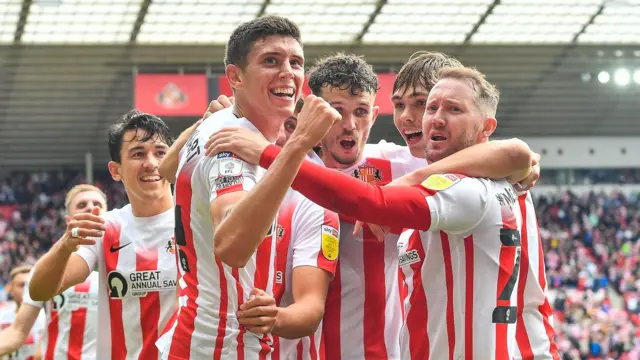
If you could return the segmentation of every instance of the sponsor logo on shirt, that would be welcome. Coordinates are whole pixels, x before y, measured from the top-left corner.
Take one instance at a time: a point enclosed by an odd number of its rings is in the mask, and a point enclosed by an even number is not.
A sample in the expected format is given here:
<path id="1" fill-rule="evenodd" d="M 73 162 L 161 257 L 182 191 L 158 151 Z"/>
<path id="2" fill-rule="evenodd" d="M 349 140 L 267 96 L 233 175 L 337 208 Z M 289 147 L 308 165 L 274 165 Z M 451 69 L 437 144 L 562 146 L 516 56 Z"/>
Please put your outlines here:
<path id="1" fill-rule="evenodd" d="M 361 180 L 368 183 L 376 184 L 383 181 L 382 171 L 378 168 L 371 164 L 366 162 L 356 168 L 352 173 L 352 176 Z"/>
<path id="2" fill-rule="evenodd" d="M 108 274 L 109 297 L 119 299 L 124 297 L 128 294 L 134 297 L 144 297 L 150 292 L 156 292 L 166 290 L 172 290 L 176 288 L 176 279 L 163 276 L 162 272 L 158 270 L 150 271 L 138 271 L 130 273 L 126 276 L 117 271 L 113 271 Z"/>
<path id="3" fill-rule="evenodd" d="M 243 180 L 243 176 L 222 176 L 217 178 L 216 177 L 214 184 L 215 190 L 218 191 L 235 185 L 242 184 Z"/>
<path id="4" fill-rule="evenodd" d="M 495 195 L 500 205 L 500 206 L 504 207 L 506 206 L 510 207 L 514 206 L 517 200 L 517 196 L 515 192 L 512 188 L 511 186 L 504 188 L 504 192 L 500 192 Z"/>
<path id="5" fill-rule="evenodd" d="M 234 176 L 236 177 L 242 174 L 243 165 L 243 161 L 236 156 L 230 152 L 220 152 L 216 157 L 218 160 L 218 170 L 219 176 Z"/>
<path id="6" fill-rule="evenodd" d="M 400 267 L 407 266 L 417 263 L 421 261 L 418 251 L 414 249 L 399 255 L 399 265 Z"/>
<path id="7" fill-rule="evenodd" d="M 444 190 L 454 185 L 460 181 L 460 178 L 452 174 L 435 174 L 437 175 L 432 175 L 427 178 L 421 185 L 426 188 L 431 190 L 440 191 Z"/>
<path id="8" fill-rule="evenodd" d="M 339 235 L 337 229 L 331 226 L 327 225 L 321 225 L 322 243 L 322 253 L 325 258 L 332 261 L 337 259 L 339 251 L 339 242 L 338 237 Z"/>
<path id="9" fill-rule="evenodd" d="M 277 271 L 276 274 L 276 283 L 281 284 L 283 283 L 283 272 L 281 271 Z"/>
<path id="10" fill-rule="evenodd" d="M 96 310 L 98 305 L 98 300 L 95 295 L 88 293 L 70 292 L 66 292 L 56 296 L 51 299 L 52 303 L 52 309 L 55 311 L 64 311 L 62 310 L 74 311 L 79 309 L 83 309 Z"/>

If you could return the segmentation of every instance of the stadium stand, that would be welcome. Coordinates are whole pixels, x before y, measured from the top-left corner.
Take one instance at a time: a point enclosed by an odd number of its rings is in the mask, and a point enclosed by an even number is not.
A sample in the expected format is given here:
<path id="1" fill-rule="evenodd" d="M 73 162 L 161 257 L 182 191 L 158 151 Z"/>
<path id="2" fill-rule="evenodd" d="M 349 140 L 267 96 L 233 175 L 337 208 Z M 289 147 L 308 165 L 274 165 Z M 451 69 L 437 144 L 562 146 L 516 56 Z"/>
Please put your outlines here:
<path id="1" fill-rule="evenodd" d="M 631 360 L 640 358 L 640 230 L 640 193 L 626 195 L 619 192 L 577 194 L 565 191 L 552 194 L 535 195 L 541 235 L 545 251 L 550 297 L 555 310 L 554 318 L 558 344 L 565 359 L 607 359 Z M 0 281 L 5 284 L 9 269 L 18 264 L 32 263 L 52 245 L 52 240 L 59 237 L 64 228 L 63 206 L 65 190 L 84 181 L 83 175 L 77 171 L 66 170 L 53 172 L 15 172 L 0 180 L 0 238 L 5 239 L 0 246 Z M 574 170 L 576 181 L 581 184 L 612 183 L 640 183 L 639 171 L 618 170 Z M 96 184 L 108 194 L 109 208 L 120 207 L 128 202 L 122 185 L 112 181 L 106 172 L 96 172 Z M 543 183 L 554 183 L 558 171 L 548 171 L 543 178 Z M 7 300 L 6 294 L 0 294 L 0 301 Z"/>

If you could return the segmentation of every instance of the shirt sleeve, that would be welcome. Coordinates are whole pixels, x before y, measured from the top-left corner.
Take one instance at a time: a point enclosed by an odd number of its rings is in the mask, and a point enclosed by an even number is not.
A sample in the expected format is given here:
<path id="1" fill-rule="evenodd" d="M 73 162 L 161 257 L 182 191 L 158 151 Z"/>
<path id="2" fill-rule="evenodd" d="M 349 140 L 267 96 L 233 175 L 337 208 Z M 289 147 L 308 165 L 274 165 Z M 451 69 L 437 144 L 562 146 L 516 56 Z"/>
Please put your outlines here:
<path id="1" fill-rule="evenodd" d="M 332 277 L 335 273 L 339 251 L 339 243 L 340 233 L 338 215 L 334 212 L 324 209 L 304 197 L 299 203 L 292 219 L 292 238 L 294 242 L 292 247 L 293 251 L 292 268 L 300 266 L 311 266 L 323 269 L 330 273 Z"/>
<path id="2" fill-rule="evenodd" d="M 34 301 L 30 296 L 29 287 L 29 283 L 34 270 L 32 270 L 28 280 L 24 287 L 23 294 L 23 303 L 33 306 L 40 309 L 44 307 L 44 302 L 40 301 Z"/>
<path id="3" fill-rule="evenodd" d="M 102 257 L 104 253 L 103 247 L 103 243 L 104 233 L 103 236 L 98 238 L 92 238 L 96 243 L 92 245 L 81 245 L 78 251 L 74 253 L 79 256 L 86 262 L 88 266 L 91 271 L 99 271 L 99 264 Z M 107 231 L 109 231 L 110 226 L 107 226 Z"/>
<path id="4" fill-rule="evenodd" d="M 293 184 L 293 188 L 301 193 L 310 200 L 322 207 L 364 222 L 385 226 L 397 227 L 424 230 L 428 230 L 430 226 L 430 211 L 425 197 L 430 195 L 430 191 L 420 187 L 383 186 L 368 184 L 342 173 L 313 163 L 307 160 L 303 163 Z M 281 151 L 277 146 L 271 145 L 266 148 L 261 157 L 260 165 L 267 169 Z"/>
<path id="5" fill-rule="evenodd" d="M 487 181 L 481 179 L 465 177 L 457 174 L 437 174 L 431 176 L 420 185 L 433 194 L 426 198 L 430 211 L 431 225 L 429 230 L 441 230 L 455 234 L 469 233 L 482 219 L 489 201 L 490 192 Z"/>
<path id="6" fill-rule="evenodd" d="M 238 191 L 250 191 L 256 184 L 260 170 L 259 166 L 250 164 L 244 161 L 230 152 L 222 152 L 213 157 L 205 157 L 202 164 L 205 178 L 205 183 L 209 192 L 209 202 L 211 202 L 221 195 Z"/>

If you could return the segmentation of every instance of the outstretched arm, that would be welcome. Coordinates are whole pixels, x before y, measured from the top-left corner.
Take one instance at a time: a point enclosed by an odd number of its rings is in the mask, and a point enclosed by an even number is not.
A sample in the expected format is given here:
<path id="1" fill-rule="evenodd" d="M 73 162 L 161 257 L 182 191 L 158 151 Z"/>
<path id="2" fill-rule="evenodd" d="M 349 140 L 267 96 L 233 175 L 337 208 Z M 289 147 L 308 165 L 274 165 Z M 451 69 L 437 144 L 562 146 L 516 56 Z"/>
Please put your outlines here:
<path id="1" fill-rule="evenodd" d="M 430 209 L 424 197 L 429 196 L 429 191 L 419 187 L 389 186 L 384 187 L 365 183 L 340 172 L 315 164 L 306 160 L 302 165 L 295 180 L 292 185 L 294 189 L 300 192 L 315 203 L 325 208 L 347 216 L 353 217 L 362 221 L 387 226 L 428 230 L 430 225 Z M 271 145 L 266 148 L 261 157 L 260 162 L 261 167 L 268 168 L 281 151 L 277 146 Z"/>

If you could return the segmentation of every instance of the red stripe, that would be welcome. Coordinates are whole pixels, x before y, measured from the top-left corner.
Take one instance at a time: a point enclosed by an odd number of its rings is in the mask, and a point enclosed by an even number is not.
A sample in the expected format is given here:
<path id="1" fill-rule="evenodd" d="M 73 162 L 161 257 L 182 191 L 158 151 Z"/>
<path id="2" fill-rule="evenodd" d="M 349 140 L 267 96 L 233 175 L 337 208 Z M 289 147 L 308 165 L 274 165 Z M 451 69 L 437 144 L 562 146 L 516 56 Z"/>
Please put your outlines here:
<path id="1" fill-rule="evenodd" d="M 455 345 L 456 341 L 455 334 L 454 306 L 453 302 L 454 298 L 453 287 L 453 281 L 454 283 L 450 245 L 448 235 L 444 232 L 440 230 L 440 236 L 442 244 L 443 257 L 445 268 L 445 276 L 447 296 L 447 305 L 446 316 L 449 352 L 449 359 L 453 360 Z"/>
<path id="2" fill-rule="evenodd" d="M 176 242 L 176 250 L 182 251 L 187 260 L 190 272 L 188 273 L 181 273 L 182 269 L 178 266 L 178 276 L 185 282 L 186 286 L 183 290 L 178 283 L 177 290 L 179 295 L 186 295 L 187 300 L 186 305 L 180 309 L 176 320 L 177 324 L 172 337 L 169 352 L 171 357 L 186 359 L 190 358 L 190 352 L 192 337 L 195 327 L 195 320 L 198 306 L 195 300 L 199 297 L 198 284 L 197 259 L 194 245 L 193 234 L 191 227 L 191 219 L 190 215 L 192 194 L 191 181 L 195 160 L 183 166 L 178 176 L 175 188 L 176 194 L 176 205 L 180 205 L 180 219 L 184 230 L 186 246 L 179 246 Z M 179 251 L 175 254 L 178 261 Z M 222 294 L 226 294 L 223 290 Z"/>
<path id="3" fill-rule="evenodd" d="M 317 267 L 325 270 L 331 273 L 331 274 L 335 274 L 337 265 L 338 259 L 332 260 L 327 259 L 323 254 L 322 248 L 320 250 L 317 259 Z M 337 214 L 331 211 L 324 209 L 324 217 L 323 224 L 330 226 L 337 230 L 341 229 L 340 228 L 340 220 Z M 322 244 L 319 245 L 322 246 Z"/>
<path id="4" fill-rule="evenodd" d="M 325 348 L 325 355 L 327 359 L 341 360 L 341 300 L 342 296 L 341 291 L 341 280 L 340 259 L 339 257 L 334 278 L 330 283 L 325 306 L 325 311 L 323 319 L 323 323 L 322 335 L 327 344 L 332 344 Z"/>
<path id="5" fill-rule="evenodd" d="M 123 321 L 122 299 L 108 297 L 111 333 L 111 343 L 119 345 L 112 347 L 112 360 L 126 359 L 127 352 Z M 107 274 L 113 271 L 117 270 L 119 252 L 110 252 L 110 246 L 116 248 L 120 246 L 120 242 L 121 228 L 120 224 L 111 221 L 107 221 L 103 244 L 104 248 L 105 264 Z M 108 284 L 103 285 L 108 287 Z M 107 287 L 108 293 L 110 291 Z"/>
<path id="6" fill-rule="evenodd" d="M 473 235 L 470 235 L 464 239 L 465 255 L 465 265 L 466 273 L 465 277 L 466 281 L 465 286 L 465 360 L 473 360 L 473 352 L 474 346 L 473 337 L 474 327 L 473 325 L 474 313 L 474 242 Z"/>
<path id="7" fill-rule="evenodd" d="M 51 314 L 51 318 L 47 330 L 47 336 L 48 340 L 46 353 L 45 356 L 45 360 L 53 360 L 55 352 L 58 335 L 59 329 L 58 321 L 59 317 L 58 311 L 54 311 L 52 307 Z"/>
<path id="8" fill-rule="evenodd" d="M 303 351 L 304 353 L 303 347 L 302 340 L 299 340 L 296 347 L 296 360 L 302 360 L 303 358 Z"/>
<path id="9" fill-rule="evenodd" d="M 366 225 L 363 230 L 363 272 L 365 288 L 364 291 L 364 317 L 363 321 L 364 337 L 364 346 L 365 358 L 370 359 L 387 359 L 388 357 L 384 335 L 385 328 L 386 300 L 385 267 L 385 243 L 377 240 L 369 228 Z"/>
<path id="10" fill-rule="evenodd" d="M 239 272 L 238 268 L 232 268 L 232 276 L 234 277 L 237 294 L 238 303 L 237 304 L 237 308 L 240 308 L 244 301 L 244 294 L 242 286 L 240 281 Z M 246 330 L 244 326 L 240 326 L 239 332 L 237 336 L 237 360 L 244 360 L 244 334 Z"/>
<path id="11" fill-rule="evenodd" d="M 546 334 L 550 344 L 549 350 L 554 360 L 560 360 L 558 349 L 554 340 L 555 334 L 555 330 L 551 325 L 549 319 L 553 314 L 553 311 L 548 301 L 548 297 L 545 296 L 545 301 L 543 305 L 539 306 L 539 311 L 541 312 Z M 546 290 L 546 279 L 544 258 L 538 223 L 536 218 L 536 228 L 538 239 L 538 262 L 539 280 L 541 289 Z"/>
<path id="12" fill-rule="evenodd" d="M 319 359 L 321 360 L 325 360 L 326 358 L 325 354 L 326 348 L 325 343 L 324 336 L 321 331 L 321 333 L 318 335 L 320 336 L 319 355 Z M 324 326 L 323 324 L 322 326 Z"/>
<path id="13" fill-rule="evenodd" d="M 419 231 L 413 231 L 407 248 L 411 249 L 415 249 L 418 253 L 420 261 L 410 265 L 413 272 L 413 289 L 409 298 L 409 310 L 406 315 L 406 325 L 409 335 L 409 340 L 410 356 L 411 360 L 429 360 L 429 339 L 427 330 L 428 316 L 428 311 L 426 294 L 422 282 L 422 267 L 425 257 L 425 253 L 420 236 Z"/>
<path id="14" fill-rule="evenodd" d="M 315 334 L 312 335 L 308 337 L 310 341 L 309 346 L 310 356 L 312 360 L 318 360 L 318 355 L 316 351 L 315 338 Z"/>
<path id="15" fill-rule="evenodd" d="M 276 351 L 274 351 L 272 355 L 271 360 L 280 360 L 280 352 L 282 351 L 280 345 L 279 337 L 277 336 L 273 336 L 273 346 Z"/>
<path id="16" fill-rule="evenodd" d="M 280 271 L 280 282 L 274 281 L 273 291 L 277 306 L 279 306 L 286 289 L 287 263 L 292 231 L 291 224 L 294 211 L 296 207 L 297 202 L 292 202 L 278 212 L 278 225 L 283 227 L 284 233 L 282 238 L 277 240 L 276 255 L 276 274 Z M 277 232 L 277 227 L 275 231 Z"/>
<path id="17" fill-rule="evenodd" d="M 527 218 L 526 199 L 528 193 L 523 193 L 518 199 L 520 209 L 523 222 L 520 230 L 521 236 L 521 259 L 518 284 L 517 285 L 517 306 L 518 310 L 517 314 L 516 339 L 521 355 L 525 359 L 533 359 L 533 353 L 529 338 L 523 318 L 524 300 L 524 295 L 528 274 L 529 262 Z"/>
<path id="18" fill-rule="evenodd" d="M 160 319 L 160 298 L 158 292 L 150 292 L 145 296 L 140 298 L 140 321 L 142 333 L 142 348 L 139 357 L 141 359 L 153 359 L 158 358 L 158 350 L 154 343 L 157 341 L 159 331 L 158 326 Z M 136 250 L 136 271 L 156 271 L 158 268 L 158 249 L 140 250 Z"/>
<path id="19" fill-rule="evenodd" d="M 229 297 L 227 280 L 224 271 L 224 267 L 220 259 L 216 257 L 215 260 L 218 267 L 218 271 L 220 275 L 220 287 L 221 293 L 219 310 L 220 317 L 220 321 L 217 332 L 215 343 L 213 358 L 215 360 L 220 360 L 222 354 L 223 344 L 226 333 L 227 316 Z"/>
<path id="20" fill-rule="evenodd" d="M 273 259 L 274 263 L 272 263 L 272 256 L 273 242 L 273 233 L 272 235 L 264 239 L 258 247 L 256 251 L 256 267 L 254 277 L 254 288 L 265 290 L 267 290 L 268 281 L 271 268 L 276 265 L 275 260 L 277 259 Z M 261 348 L 258 355 L 260 360 L 266 360 L 267 355 L 272 351 L 271 340 L 271 335 L 265 335 L 262 336 L 260 343 Z M 235 276 L 238 290 L 238 300 L 239 298 L 238 309 L 241 304 L 243 298 L 242 287 L 236 272 L 234 272 L 234 278 Z M 242 352 L 238 351 L 238 359 L 244 359 L 244 355 L 240 356 Z M 245 333 L 244 329 L 241 329 L 238 339 Z M 276 234 L 277 238 L 277 226 L 273 230 Z M 240 346 L 240 341 L 237 345 Z M 277 246 L 277 241 L 275 245 Z M 232 270 L 237 271 L 237 269 Z M 244 344 L 242 346 L 244 349 Z"/>
<path id="21" fill-rule="evenodd" d="M 225 194 L 234 192 L 239 191 L 243 191 L 243 184 L 235 184 L 216 191 L 216 197 L 219 197 Z"/>
<path id="22" fill-rule="evenodd" d="M 499 268 L 497 288 L 496 299 L 496 306 L 511 306 L 510 300 L 499 300 L 500 294 L 505 287 L 512 273 L 517 249 L 514 247 L 501 246 L 499 258 Z M 495 346 L 496 350 L 496 360 L 509 360 L 508 337 L 508 324 L 504 323 L 496 323 L 496 342 Z M 503 228 L 508 229 L 517 229 L 517 224 L 515 216 L 511 210 L 506 207 L 502 207 L 502 216 Z"/>
<path id="23" fill-rule="evenodd" d="M 68 353 L 68 359 L 80 360 L 82 358 L 82 354 L 84 335 L 87 313 L 87 307 L 72 311 L 69 336 Z M 79 284 L 74 287 L 74 291 L 77 293 L 88 293 L 91 285 L 91 281 L 89 277 L 85 282 Z"/>

